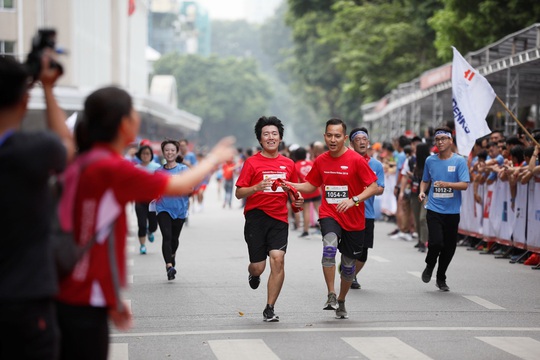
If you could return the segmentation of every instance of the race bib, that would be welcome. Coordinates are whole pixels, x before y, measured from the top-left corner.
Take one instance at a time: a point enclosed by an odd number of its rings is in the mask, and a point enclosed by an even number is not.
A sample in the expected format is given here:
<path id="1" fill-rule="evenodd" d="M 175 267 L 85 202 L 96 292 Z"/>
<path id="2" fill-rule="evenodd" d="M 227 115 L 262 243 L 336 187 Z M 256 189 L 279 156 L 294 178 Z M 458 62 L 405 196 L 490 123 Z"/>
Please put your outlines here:
<path id="1" fill-rule="evenodd" d="M 327 203 L 330 204 L 339 204 L 340 202 L 349 198 L 348 186 L 347 185 L 341 186 L 334 185 L 334 186 L 327 185 L 326 187 L 325 185 L 325 198 Z"/>
<path id="2" fill-rule="evenodd" d="M 263 180 L 270 179 L 274 180 L 280 178 L 284 180 L 286 180 L 286 174 L 284 173 L 277 173 L 273 174 L 263 174 Z M 278 186 L 276 190 L 274 191 L 277 192 L 284 192 L 284 191 L 281 186 Z M 265 189 L 264 192 L 274 192 L 270 187 L 269 187 Z"/>
<path id="3" fill-rule="evenodd" d="M 450 198 L 454 197 L 454 192 L 452 188 L 446 187 L 434 187 L 434 191 L 433 196 L 435 198 Z"/>

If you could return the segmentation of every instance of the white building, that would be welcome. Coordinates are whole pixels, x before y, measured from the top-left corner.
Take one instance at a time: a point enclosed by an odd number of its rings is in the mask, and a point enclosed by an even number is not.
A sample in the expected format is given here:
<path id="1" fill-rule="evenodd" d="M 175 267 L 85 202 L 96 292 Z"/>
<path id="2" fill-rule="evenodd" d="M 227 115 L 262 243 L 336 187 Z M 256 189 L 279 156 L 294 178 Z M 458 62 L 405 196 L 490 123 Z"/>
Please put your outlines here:
<path id="1" fill-rule="evenodd" d="M 147 43 L 148 0 L 0 0 L 0 54 L 8 53 L 23 61 L 31 48 L 31 39 L 39 28 L 54 28 L 57 32 L 57 47 L 67 50 L 67 55 L 58 57 L 64 68 L 64 73 L 55 90 L 60 106 L 69 113 L 82 110 L 84 98 L 95 89 L 104 86 L 114 84 L 124 88 L 132 94 L 136 108 L 140 111 L 143 122 L 140 135 L 158 140 L 166 136 L 186 136 L 199 130 L 202 121 L 199 117 L 177 109 L 173 103 L 166 103 L 151 96 L 148 89 L 149 70 L 146 57 Z M 25 121 L 25 126 L 35 126 L 41 116 L 44 105 L 40 89 L 34 89 L 30 106 L 29 117 L 37 121 Z M 134 11 L 129 15 L 129 3 L 135 4 Z"/>

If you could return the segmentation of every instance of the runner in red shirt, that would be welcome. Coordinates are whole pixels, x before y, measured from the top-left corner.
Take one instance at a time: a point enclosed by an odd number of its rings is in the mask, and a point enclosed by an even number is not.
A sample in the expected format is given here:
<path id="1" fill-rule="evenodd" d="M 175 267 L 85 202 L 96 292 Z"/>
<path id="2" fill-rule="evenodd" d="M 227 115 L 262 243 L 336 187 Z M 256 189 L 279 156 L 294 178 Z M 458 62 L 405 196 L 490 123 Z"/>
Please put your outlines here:
<path id="1" fill-rule="evenodd" d="M 315 159 L 313 167 L 302 184 L 290 184 L 302 192 L 311 192 L 320 186 L 323 198 L 319 212 L 321 231 L 323 238 L 323 246 L 322 267 L 328 291 L 328 297 L 323 310 L 336 310 L 336 318 L 345 319 L 348 315 L 344 305 L 346 295 L 350 288 L 355 275 L 355 262 L 362 257 L 365 222 L 363 201 L 374 195 L 377 191 L 376 177 L 364 158 L 353 150 L 346 147 L 345 142 L 348 137 L 345 123 L 340 119 L 334 118 L 327 121 L 324 137 L 329 150 Z M 336 295 L 334 284 L 335 280 L 335 258 L 338 248 L 341 254 L 341 283 L 339 296 Z"/>
<path id="2" fill-rule="evenodd" d="M 244 235 L 248 248 L 250 263 L 248 267 L 249 277 L 249 283 L 252 289 L 257 289 L 260 283 L 260 275 L 265 271 L 267 255 L 270 259 L 270 273 L 268 281 L 267 305 L 263 312 L 263 320 L 272 323 L 280 320 L 273 310 L 283 284 L 284 278 L 284 260 L 288 239 L 288 212 L 287 203 L 288 195 L 281 186 L 272 192 L 271 186 L 276 178 L 280 178 L 287 181 L 296 181 L 294 165 L 292 160 L 280 154 L 278 149 L 283 137 L 284 128 L 282 122 L 274 116 L 268 117 L 262 116 L 255 125 L 255 132 L 258 140 L 263 150 L 257 154 L 248 158 L 245 162 L 236 183 L 236 197 L 240 199 L 247 198 L 244 210 L 245 220 Z M 301 198 L 295 202 L 296 206 L 301 207 L 304 199 Z"/>
<path id="3" fill-rule="evenodd" d="M 116 87 L 107 87 L 94 92 L 85 101 L 83 120 L 77 124 L 77 139 L 80 152 L 100 152 L 100 158 L 87 166 L 81 175 L 75 202 L 74 237 L 79 244 L 87 243 L 97 233 L 96 243 L 86 252 L 70 275 L 61 281 L 58 299 L 58 316 L 61 333 L 61 359 L 107 359 L 108 343 L 108 316 L 119 329 L 128 329 L 131 325 L 131 313 L 119 297 L 119 288 L 126 284 L 126 266 L 125 249 L 127 229 L 125 209 L 128 202 L 148 202 L 160 195 L 176 195 L 189 194 L 194 186 L 198 183 L 217 166 L 235 153 L 233 138 L 227 138 L 220 141 L 203 161 L 180 175 L 169 177 L 159 173 L 151 174 L 124 160 L 121 154 L 126 146 L 134 141 L 140 126 L 140 117 L 133 108 L 130 94 Z"/>

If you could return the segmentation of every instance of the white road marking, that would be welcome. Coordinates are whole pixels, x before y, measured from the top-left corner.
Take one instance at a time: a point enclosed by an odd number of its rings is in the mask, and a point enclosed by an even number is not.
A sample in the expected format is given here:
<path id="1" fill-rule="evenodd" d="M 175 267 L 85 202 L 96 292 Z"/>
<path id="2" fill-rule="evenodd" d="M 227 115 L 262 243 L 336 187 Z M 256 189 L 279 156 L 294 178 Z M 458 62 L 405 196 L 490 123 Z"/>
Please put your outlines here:
<path id="1" fill-rule="evenodd" d="M 363 332 L 386 331 L 477 331 L 494 331 L 517 332 L 540 332 L 540 327 L 353 327 L 349 328 L 295 328 L 273 329 L 247 329 L 225 330 L 212 330 L 190 331 L 162 332 L 130 333 L 123 333 L 111 334 L 110 336 L 114 338 L 133 337 L 149 337 L 172 336 L 205 335 L 230 334 L 276 333 L 297 333 L 320 332 Z"/>
<path id="2" fill-rule="evenodd" d="M 132 275 L 128 275 L 127 278 L 127 283 L 129 284 L 133 284 L 134 280 L 134 276 Z"/>
<path id="3" fill-rule="evenodd" d="M 464 295 L 463 297 L 480 305 L 488 309 L 493 310 L 503 310 L 506 309 L 502 307 L 477 296 L 466 296 Z"/>
<path id="4" fill-rule="evenodd" d="M 136 251 L 136 246 L 134 245 L 129 245 L 127 246 L 126 246 L 128 254 L 129 253 L 135 253 Z"/>
<path id="5" fill-rule="evenodd" d="M 400 359 L 407 360 L 430 360 L 432 359 L 395 337 L 347 337 L 342 339 L 369 359 L 374 360 Z"/>
<path id="6" fill-rule="evenodd" d="M 369 255 L 369 259 L 372 260 L 383 263 L 389 262 L 391 261 L 387 259 L 379 256 Z"/>
<path id="7" fill-rule="evenodd" d="M 421 279 L 422 273 L 417 271 L 410 271 L 406 272 L 416 277 Z M 433 275 L 432 278 L 433 279 L 434 279 Z"/>
<path id="8" fill-rule="evenodd" d="M 207 341 L 218 360 L 253 360 L 255 353 L 258 360 L 280 360 L 271 349 L 266 345 L 262 339 L 236 339 L 232 340 L 215 340 Z"/>
<path id="9" fill-rule="evenodd" d="M 134 264 L 134 259 L 128 259 L 126 264 L 128 265 L 126 266 L 133 266 Z"/>
<path id="10" fill-rule="evenodd" d="M 109 351 L 108 360 L 128 360 L 129 358 L 128 348 L 128 344 L 126 343 L 110 343 L 109 346 Z"/>
<path id="11" fill-rule="evenodd" d="M 540 342 L 534 339 L 527 337 L 475 337 L 478 339 L 490 345 L 500 349 L 521 359 L 526 360 L 537 360 L 540 356 Z"/>

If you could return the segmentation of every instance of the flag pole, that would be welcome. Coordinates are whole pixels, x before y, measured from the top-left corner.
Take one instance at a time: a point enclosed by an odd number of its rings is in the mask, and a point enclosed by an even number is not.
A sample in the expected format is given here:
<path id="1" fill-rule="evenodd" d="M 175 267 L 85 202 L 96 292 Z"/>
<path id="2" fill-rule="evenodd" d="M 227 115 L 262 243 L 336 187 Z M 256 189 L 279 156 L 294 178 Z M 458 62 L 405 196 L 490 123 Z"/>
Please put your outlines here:
<path id="1" fill-rule="evenodd" d="M 540 145 L 523 125 L 512 112 L 506 105 L 499 97 L 500 96 L 496 95 L 496 98 L 499 102 L 510 115 L 514 120 L 521 128 L 528 137 L 539 147 L 540 147 Z"/>

